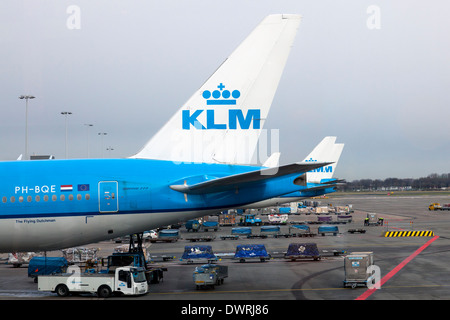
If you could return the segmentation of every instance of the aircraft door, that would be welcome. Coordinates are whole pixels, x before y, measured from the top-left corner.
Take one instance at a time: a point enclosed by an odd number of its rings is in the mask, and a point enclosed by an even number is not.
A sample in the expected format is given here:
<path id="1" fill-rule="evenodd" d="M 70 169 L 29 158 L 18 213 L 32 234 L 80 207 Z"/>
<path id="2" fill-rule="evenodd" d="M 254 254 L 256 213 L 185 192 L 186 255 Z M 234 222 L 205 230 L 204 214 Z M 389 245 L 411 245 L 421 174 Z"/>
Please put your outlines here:
<path id="1" fill-rule="evenodd" d="M 102 212 L 118 212 L 118 181 L 101 181 L 98 186 L 99 190 L 99 210 L 102 214 Z"/>

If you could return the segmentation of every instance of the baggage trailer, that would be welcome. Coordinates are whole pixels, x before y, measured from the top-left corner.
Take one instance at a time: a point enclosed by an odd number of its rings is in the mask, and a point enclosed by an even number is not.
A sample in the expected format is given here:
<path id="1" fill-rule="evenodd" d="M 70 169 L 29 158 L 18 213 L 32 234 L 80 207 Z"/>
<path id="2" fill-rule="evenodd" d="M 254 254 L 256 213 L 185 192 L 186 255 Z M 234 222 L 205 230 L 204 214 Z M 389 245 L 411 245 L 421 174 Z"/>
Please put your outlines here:
<path id="1" fill-rule="evenodd" d="M 291 261 L 295 261 L 298 259 L 311 258 L 315 261 L 321 260 L 321 256 L 317 247 L 316 243 L 290 243 L 287 251 L 284 257 L 286 259 L 290 259 Z"/>
<path id="2" fill-rule="evenodd" d="M 180 238 L 179 231 L 178 229 L 164 229 L 160 231 L 159 230 L 158 237 L 154 239 L 150 239 L 151 244 L 152 243 L 161 242 L 176 242 Z"/>
<path id="3" fill-rule="evenodd" d="M 375 284 L 375 279 L 374 272 L 370 271 L 369 267 L 373 265 L 373 252 L 352 252 L 344 258 L 345 279 L 343 282 L 344 287 L 348 287 L 355 288 L 358 286 L 368 286 L 368 282 L 369 283 Z"/>
<path id="4" fill-rule="evenodd" d="M 264 245 L 260 244 L 250 244 L 246 245 L 239 245 L 236 247 L 236 251 L 234 257 L 234 259 L 238 259 L 240 263 L 241 262 L 244 262 L 249 259 L 258 259 L 262 262 L 266 262 L 266 259 L 270 259 L 270 255 L 268 254 Z"/>
<path id="5" fill-rule="evenodd" d="M 197 236 L 186 238 L 186 240 L 193 242 L 201 241 L 208 242 L 213 241 L 216 237 L 213 235 L 209 236 Z"/>
<path id="6" fill-rule="evenodd" d="M 195 259 L 196 260 L 202 260 L 206 259 L 208 263 L 212 262 L 217 260 L 217 256 L 213 253 L 212 247 L 208 245 L 198 245 L 196 246 L 185 246 L 185 249 L 180 261 L 186 260 L 187 263 L 193 263 Z"/>
<path id="7" fill-rule="evenodd" d="M 67 270 L 68 262 L 65 258 L 61 257 L 34 257 L 29 261 L 28 272 L 28 277 L 33 278 L 35 283 L 37 283 L 37 278 L 44 275 L 57 274 L 65 273 Z"/>
<path id="8" fill-rule="evenodd" d="M 332 233 L 334 237 L 335 236 L 339 233 L 339 230 L 337 226 L 329 225 L 323 225 L 318 228 L 318 234 L 320 234 L 323 236 L 328 233 Z"/>
<path id="9" fill-rule="evenodd" d="M 113 274 L 101 273 L 69 273 L 49 275 L 40 275 L 38 278 L 38 290 L 54 292 L 59 296 L 64 297 L 73 292 L 80 293 L 96 293 L 99 297 L 106 298 L 110 296 L 114 293 L 118 293 L 126 295 L 142 295 L 147 293 L 148 287 L 144 268 L 124 267 L 116 269 Z"/>
<path id="10" fill-rule="evenodd" d="M 228 266 L 222 266 L 215 264 L 211 264 L 209 263 L 195 268 L 193 275 L 194 284 L 196 285 L 196 289 L 204 288 L 208 287 L 213 289 L 215 285 L 220 285 L 224 283 L 224 279 L 228 277 Z"/>

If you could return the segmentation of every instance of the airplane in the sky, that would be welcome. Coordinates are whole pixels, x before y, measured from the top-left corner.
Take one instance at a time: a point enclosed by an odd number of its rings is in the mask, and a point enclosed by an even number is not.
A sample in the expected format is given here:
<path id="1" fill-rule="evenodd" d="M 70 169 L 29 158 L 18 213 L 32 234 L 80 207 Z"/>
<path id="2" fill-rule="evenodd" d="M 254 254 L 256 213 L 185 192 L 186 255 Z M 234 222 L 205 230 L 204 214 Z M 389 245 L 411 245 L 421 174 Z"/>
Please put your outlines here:
<path id="1" fill-rule="evenodd" d="M 314 169 L 304 175 L 302 175 L 296 183 L 304 186 L 304 189 L 287 194 L 284 194 L 270 199 L 266 199 L 261 201 L 243 206 L 242 209 L 259 208 L 274 206 L 278 206 L 285 203 L 301 201 L 308 198 L 315 197 L 334 192 L 336 187 L 344 182 L 343 180 L 333 178 L 334 173 L 339 159 L 344 147 L 344 144 L 335 144 L 336 137 L 328 136 L 323 139 L 303 161 L 304 163 L 325 162 L 331 163 L 326 166 Z M 273 162 L 271 166 L 278 167 Z M 274 154 L 273 157 L 279 157 L 279 155 Z M 276 160 L 269 158 L 268 163 L 270 160 L 274 161 Z M 270 166 L 266 162 L 265 165 Z"/>
<path id="2" fill-rule="evenodd" d="M 266 118 L 300 22 L 299 15 L 269 15 L 254 30 L 175 114 L 163 128 L 134 156 L 124 159 L 96 159 L 17 161 L 0 162 L 0 252 L 25 251 L 46 251 L 76 246 L 140 232 L 233 208 L 306 189 L 302 182 L 304 173 L 332 164 L 328 162 L 302 162 L 279 166 L 275 169 L 261 166 L 239 165 L 234 163 L 247 163 L 239 159 L 240 153 L 253 154 L 263 123 Z"/>

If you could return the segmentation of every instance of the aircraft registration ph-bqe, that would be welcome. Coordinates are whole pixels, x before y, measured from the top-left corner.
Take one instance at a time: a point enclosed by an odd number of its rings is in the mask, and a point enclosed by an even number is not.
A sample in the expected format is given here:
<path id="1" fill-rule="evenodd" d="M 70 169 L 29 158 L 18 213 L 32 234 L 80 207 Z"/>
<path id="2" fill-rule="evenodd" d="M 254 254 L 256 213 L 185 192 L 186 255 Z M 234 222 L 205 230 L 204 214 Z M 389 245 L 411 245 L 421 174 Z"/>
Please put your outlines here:
<path id="1" fill-rule="evenodd" d="M 139 153 L 127 159 L 98 159 L 15 161 L 0 162 L 0 252 L 53 250 L 86 244 L 143 231 L 231 208 L 298 191 L 306 188 L 299 182 L 305 173 L 330 163 L 295 163 L 274 168 L 244 165 L 238 160 L 241 154 L 253 154 L 263 122 L 266 118 L 300 22 L 299 15 L 270 15 L 264 19 L 212 75 L 145 146 Z"/>

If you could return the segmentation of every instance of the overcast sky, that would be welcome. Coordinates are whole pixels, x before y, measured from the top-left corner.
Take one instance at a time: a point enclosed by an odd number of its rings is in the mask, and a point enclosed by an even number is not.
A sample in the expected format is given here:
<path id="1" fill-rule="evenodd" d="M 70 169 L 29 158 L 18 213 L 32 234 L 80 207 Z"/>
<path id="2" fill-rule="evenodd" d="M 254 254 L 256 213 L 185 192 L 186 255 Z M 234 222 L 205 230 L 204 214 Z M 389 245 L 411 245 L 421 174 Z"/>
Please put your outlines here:
<path id="1" fill-rule="evenodd" d="M 266 15 L 274 13 L 299 13 L 303 18 L 265 126 L 267 130 L 278 129 L 280 138 L 281 165 L 302 160 L 324 136 L 332 135 L 345 145 L 336 173 L 337 177 L 349 180 L 368 178 L 374 179 L 420 177 L 433 173 L 450 173 L 450 23 L 450 3 L 444 0 L 431 2 L 407 0 L 371 1 L 364 0 L 330 1 L 199 0 L 121 1 L 106 0 L 36 1 L 2 0 L 0 4 L 0 160 L 14 160 L 25 151 L 25 102 L 17 97 L 29 93 L 37 98 L 29 101 L 28 124 L 29 135 L 28 146 L 29 154 L 52 154 L 59 158 L 65 158 L 65 120 L 62 111 L 73 112 L 68 118 L 68 154 L 71 159 L 87 157 L 89 136 L 89 156 L 102 157 L 126 157 L 135 154 L 147 141 L 176 111 Z M 99 132 L 106 132 L 102 146 Z M 94 124 L 89 130 L 85 124 Z"/>

